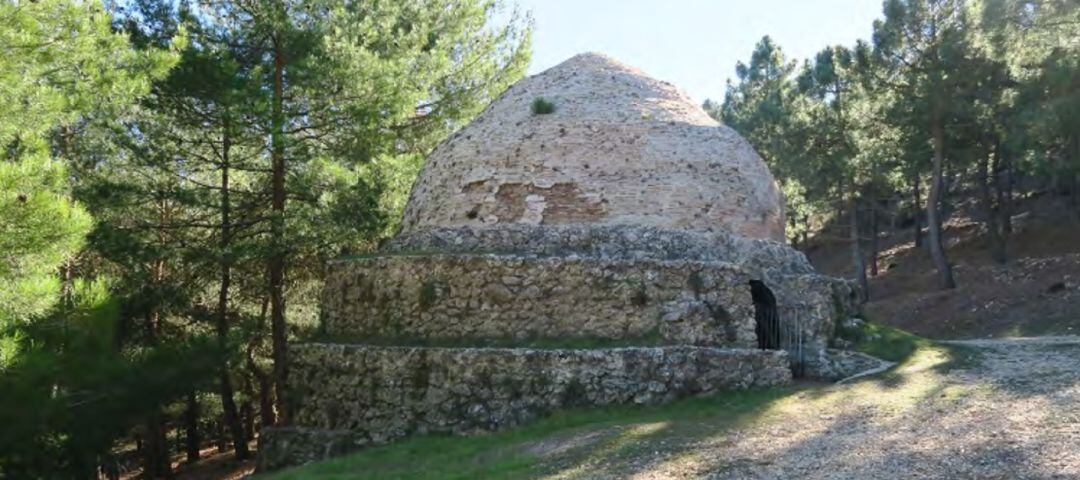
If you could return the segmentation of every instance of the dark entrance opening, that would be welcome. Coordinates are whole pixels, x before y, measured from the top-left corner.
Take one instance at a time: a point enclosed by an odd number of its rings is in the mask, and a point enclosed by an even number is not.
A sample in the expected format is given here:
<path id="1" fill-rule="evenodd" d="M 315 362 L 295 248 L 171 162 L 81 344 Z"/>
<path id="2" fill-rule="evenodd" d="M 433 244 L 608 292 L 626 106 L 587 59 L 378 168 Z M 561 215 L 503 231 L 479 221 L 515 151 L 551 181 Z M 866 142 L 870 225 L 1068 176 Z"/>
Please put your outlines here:
<path id="1" fill-rule="evenodd" d="M 763 349 L 778 350 L 782 348 L 781 337 L 781 326 L 775 297 L 772 291 L 762 282 L 758 280 L 750 280 L 751 292 L 755 310 L 755 330 L 758 342 L 758 348 Z"/>

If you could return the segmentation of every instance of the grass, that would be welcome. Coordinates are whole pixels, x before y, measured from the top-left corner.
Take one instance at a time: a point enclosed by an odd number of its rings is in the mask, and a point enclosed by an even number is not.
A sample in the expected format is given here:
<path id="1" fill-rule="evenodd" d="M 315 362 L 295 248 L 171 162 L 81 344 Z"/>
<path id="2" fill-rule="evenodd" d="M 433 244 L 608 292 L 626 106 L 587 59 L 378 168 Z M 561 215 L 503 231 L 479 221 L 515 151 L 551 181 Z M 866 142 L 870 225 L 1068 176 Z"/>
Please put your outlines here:
<path id="1" fill-rule="evenodd" d="M 751 421 L 771 404 L 797 391 L 794 387 L 779 388 L 728 392 L 712 396 L 686 399 L 660 406 L 622 406 L 561 411 L 522 427 L 499 432 L 462 437 L 437 435 L 413 437 L 390 445 L 371 448 L 343 457 L 259 477 L 263 480 L 398 479 L 489 479 L 518 478 L 546 473 L 551 467 L 545 460 L 541 441 L 563 445 L 584 434 L 595 433 L 595 440 L 560 453 L 576 464 L 592 455 L 618 455 L 633 456 L 640 440 L 646 437 L 683 438 L 689 432 L 706 424 L 710 433 L 719 428 Z"/>
<path id="2" fill-rule="evenodd" d="M 531 110 L 534 115 L 541 115 L 550 114 L 555 111 L 555 106 L 552 102 L 547 100 L 542 97 L 538 97 L 533 100 L 531 106 Z"/>
<path id="3" fill-rule="evenodd" d="M 903 330 L 867 321 L 855 336 L 855 350 L 885 360 L 901 364 L 907 362 L 919 351 L 934 351 L 944 356 L 945 360 L 936 364 L 934 368 L 943 374 L 951 370 L 967 368 L 977 364 L 982 354 L 980 349 L 962 345 L 938 343 Z"/>
<path id="4" fill-rule="evenodd" d="M 862 326 L 855 339 L 855 350 L 891 362 L 902 362 L 910 357 L 918 348 L 932 346 L 933 342 L 905 331 L 891 327 L 870 322 L 866 322 Z"/>

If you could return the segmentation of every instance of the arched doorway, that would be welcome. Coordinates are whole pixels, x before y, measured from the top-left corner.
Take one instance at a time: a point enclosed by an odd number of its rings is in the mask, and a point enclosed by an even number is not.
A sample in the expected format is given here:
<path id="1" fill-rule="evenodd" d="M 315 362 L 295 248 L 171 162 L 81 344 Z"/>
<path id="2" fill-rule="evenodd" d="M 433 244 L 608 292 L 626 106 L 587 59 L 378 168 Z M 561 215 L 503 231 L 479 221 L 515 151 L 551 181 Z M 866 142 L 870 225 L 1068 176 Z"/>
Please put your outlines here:
<path id="1" fill-rule="evenodd" d="M 760 349 L 778 350 L 782 348 L 781 337 L 781 326 L 775 297 L 772 291 L 762 282 L 758 280 L 750 280 L 750 284 L 755 313 L 755 331 Z"/>

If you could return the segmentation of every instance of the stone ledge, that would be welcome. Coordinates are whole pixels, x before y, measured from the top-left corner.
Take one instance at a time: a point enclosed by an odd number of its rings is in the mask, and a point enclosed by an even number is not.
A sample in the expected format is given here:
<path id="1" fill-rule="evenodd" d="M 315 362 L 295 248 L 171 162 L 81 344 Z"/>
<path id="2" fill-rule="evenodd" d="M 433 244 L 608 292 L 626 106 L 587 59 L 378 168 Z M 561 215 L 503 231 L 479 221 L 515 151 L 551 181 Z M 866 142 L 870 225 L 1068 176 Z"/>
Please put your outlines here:
<path id="1" fill-rule="evenodd" d="M 562 226 L 513 224 L 492 228 L 431 228 L 397 236 L 380 249 L 384 254 L 435 253 L 487 253 L 503 255 L 523 255 L 545 257 L 567 257 L 580 256 L 603 259 L 649 260 L 688 260 L 729 262 L 760 275 L 766 271 L 790 273 L 812 273 L 813 269 L 804 255 L 798 251 L 775 241 L 744 238 L 722 232 L 701 232 L 632 225 L 568 225 Z"/>
<path id="2" fill-rule="evenodd" d="M 294 406 L 294 427 L 270 430 L 264 438 L 268 457 L 259 461 L 266 468 L 278 468 L 325 458 L 367 445 L 385 443 L 413 433 L 444 433 L 465 434 L 514 426 L 562 408 L 627 404 L 658 404 L 689 396 L 705 395 L 724 390 L 783 385 L 792 379 L 786 352 L 780 351 L 679 346 L 599 349 L 552 349 L 389 347 L 337 344 L 298 344 L 291 347 L 290 401 Z"/>

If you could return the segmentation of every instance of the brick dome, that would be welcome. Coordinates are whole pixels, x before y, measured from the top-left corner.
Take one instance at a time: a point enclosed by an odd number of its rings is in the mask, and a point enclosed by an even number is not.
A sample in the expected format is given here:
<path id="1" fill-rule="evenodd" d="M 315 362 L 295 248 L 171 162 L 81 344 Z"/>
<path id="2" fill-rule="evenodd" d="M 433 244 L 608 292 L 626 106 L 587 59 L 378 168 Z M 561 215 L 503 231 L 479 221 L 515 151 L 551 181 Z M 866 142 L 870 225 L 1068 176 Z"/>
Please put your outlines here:
<path id="1" fill-rule="evenodd" d="M 784 241 L 783 199 L 769 170 L 750 145 L 733 130 L 718 123 L 676 88 L 601 54 L 581 54 L 541 73 L 524 79 L 507 90 L 478 117 L 438 147 L 428 159 L 412 191 L 403 222 L 402 235 L 430 229 L 461 227 L 484 229 L 516 224 L 561 225 L 632 225 L 691 231 L 725 232 L 744 237 Z M 535 114 L 531 104 L 540 97 L 554 104 L 553 113 Z"/>

